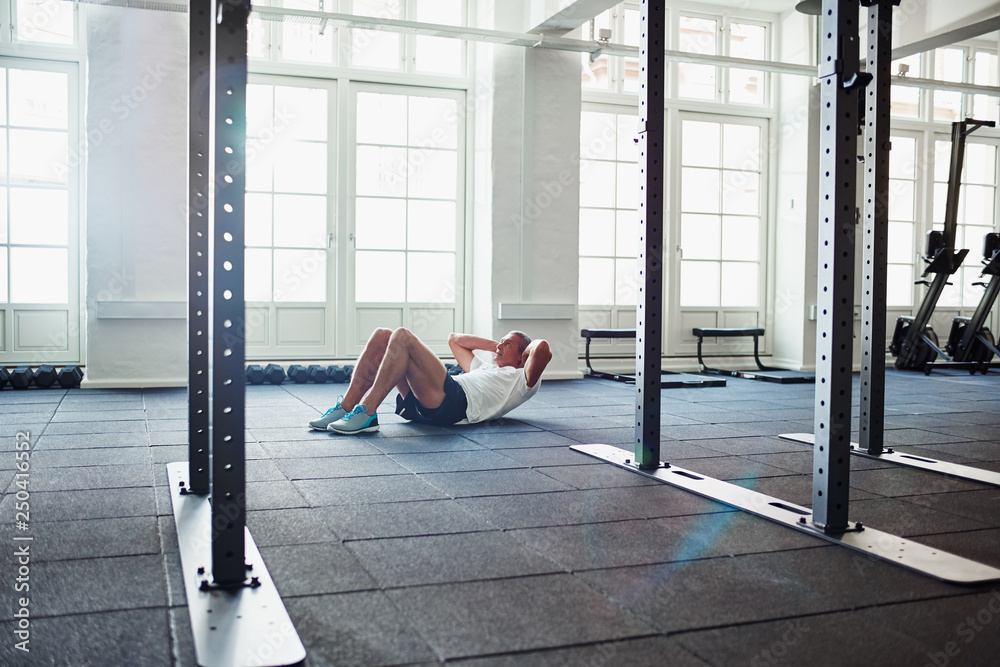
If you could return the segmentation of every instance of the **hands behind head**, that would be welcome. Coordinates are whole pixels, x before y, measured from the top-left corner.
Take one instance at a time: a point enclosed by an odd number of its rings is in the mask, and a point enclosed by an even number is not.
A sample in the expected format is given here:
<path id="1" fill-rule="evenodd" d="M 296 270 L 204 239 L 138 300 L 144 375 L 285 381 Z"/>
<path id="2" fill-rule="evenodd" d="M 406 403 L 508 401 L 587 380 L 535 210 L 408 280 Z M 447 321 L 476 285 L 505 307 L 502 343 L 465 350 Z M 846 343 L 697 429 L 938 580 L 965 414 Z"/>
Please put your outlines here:
<path id="1" fill-rule="evenodd" d="M 529 354 L 529 350 L 527 347 L 521 354 L 517 368 L 523 368 L 528 360 Z"/>

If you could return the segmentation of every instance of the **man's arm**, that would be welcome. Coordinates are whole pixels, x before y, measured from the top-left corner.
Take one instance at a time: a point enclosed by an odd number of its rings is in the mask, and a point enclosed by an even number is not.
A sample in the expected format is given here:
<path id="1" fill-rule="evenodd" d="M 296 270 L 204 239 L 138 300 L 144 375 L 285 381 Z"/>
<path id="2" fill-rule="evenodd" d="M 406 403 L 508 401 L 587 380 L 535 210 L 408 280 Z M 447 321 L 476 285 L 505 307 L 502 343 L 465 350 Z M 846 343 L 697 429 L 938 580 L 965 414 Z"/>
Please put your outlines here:
<path id="1" fill-rule="evenodd" d="M 537 383 L 547 365 L 552 358 L 552 354 L 548 344 L 544 339 L 538 339 L 531 342 L 522 354 L 522 362 L 525 372 L 527 387 L 533 387 Z"/>
<path id="2" fill-rule="evenodd" d="M 470 366 L 474 358 L 473 350 L 487 350 L 494 351 L 498 344 L 496 341 L 468 334 L 452 333 L 449 334 L 448 343 L 456 360 L 462 369 L 466 372 L 470 372 Z"/>

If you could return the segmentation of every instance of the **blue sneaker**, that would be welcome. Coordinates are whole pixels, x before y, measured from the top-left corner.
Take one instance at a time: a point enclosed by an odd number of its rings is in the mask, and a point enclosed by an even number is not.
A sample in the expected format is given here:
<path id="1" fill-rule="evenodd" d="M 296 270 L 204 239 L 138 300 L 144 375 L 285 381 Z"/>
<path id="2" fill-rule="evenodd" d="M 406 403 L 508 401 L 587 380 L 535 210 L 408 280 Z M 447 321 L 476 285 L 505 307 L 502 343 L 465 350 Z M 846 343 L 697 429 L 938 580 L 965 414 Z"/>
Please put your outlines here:
<path id="1" fill-rule="evenodd" d="M 309 422 L 309 427 L 314 430 L 326 431 L 330 423 L 341 419 L 348 413 L 340 406 L 344 395 L 339 395 L 336 406 L 326 411 L 321 418 Z"/>
<path id="2" fill-rule="evenodd" d="M 366 412 L 367 408 L 366 405 L 358 405 L 352 411 L 348 413 L 340 420 L 330 423 L 328 430 L 340 434 L 353 434 L 378 431 L 379 429 L 377 414 L 369 416 Z"/>

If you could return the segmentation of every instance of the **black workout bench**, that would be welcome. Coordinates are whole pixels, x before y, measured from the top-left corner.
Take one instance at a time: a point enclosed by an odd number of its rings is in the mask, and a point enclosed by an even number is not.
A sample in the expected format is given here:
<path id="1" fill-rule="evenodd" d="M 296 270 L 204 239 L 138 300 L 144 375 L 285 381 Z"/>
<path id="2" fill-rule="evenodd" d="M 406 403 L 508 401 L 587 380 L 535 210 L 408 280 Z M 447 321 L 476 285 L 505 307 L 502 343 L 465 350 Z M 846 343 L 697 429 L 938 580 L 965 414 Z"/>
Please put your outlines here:
<path id="1" fill-rule="evenodd" d="M 759 380 L 784 384 L 797 383 L 815 383 L 815 373 L 772 368 L 764 366 L 759 357 L 759 337 L 765 335 L 765 328 L 717 328 L 699 327 L 693 329 L 692 333 L 698 338 L 697 351 L 698 361 L 702 373 Z M 759 371 L 747 371 L 725 370 L 710 368 L 704 363 L 702 353 L 703 337 L 745 337 L 752 336 L 754 343 L 754 358 Z"/>
<path id="2" fill-rule="evenodd" d="M 611 339 L 636 338 L 637 334 L 635 329 L 619 329 L 581 329 L 581 336 L 586 339 L 585 357 L 586 369 L 585 377 L 592 378 L 607 379 L 631 384 L 635 384 L 635 376 L 627 374 L 615 374 L 596 371 L 591 367 L 590 348 L 592 338 L 607 338 Z M 691 388 L 722 387 L 726 385 L 726 381 L 705 378 L 695 375 L 661 370 L 661 388 Z"/>

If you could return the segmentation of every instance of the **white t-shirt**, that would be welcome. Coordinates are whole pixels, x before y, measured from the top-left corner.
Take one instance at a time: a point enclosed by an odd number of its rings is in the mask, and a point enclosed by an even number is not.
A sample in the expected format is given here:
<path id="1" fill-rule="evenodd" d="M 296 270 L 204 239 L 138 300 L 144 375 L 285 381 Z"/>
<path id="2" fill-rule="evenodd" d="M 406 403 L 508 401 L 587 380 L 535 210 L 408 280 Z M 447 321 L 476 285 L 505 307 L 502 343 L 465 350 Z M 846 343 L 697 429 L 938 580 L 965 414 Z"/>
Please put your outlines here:
<path id="1" fill-rule="evenodd" d="M 537 393 L 541 380 L 540 378 L 533 387 L 528 387 L 524 368 L 500 367 L 493 363 L 486 363 L 476 355 L 470 366 L 470 372 L 454 376 L 454 380 L 460 384 L 465 392 L 468 404 L 465 421 L 458 423 L 475 423 L 499 417 L 516 408 Z"/>

